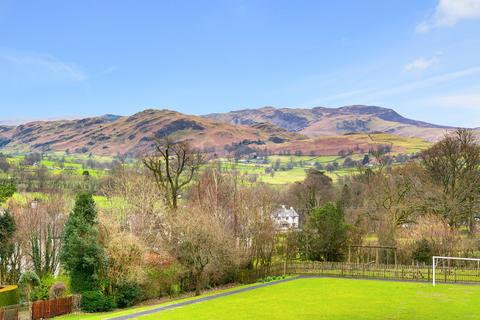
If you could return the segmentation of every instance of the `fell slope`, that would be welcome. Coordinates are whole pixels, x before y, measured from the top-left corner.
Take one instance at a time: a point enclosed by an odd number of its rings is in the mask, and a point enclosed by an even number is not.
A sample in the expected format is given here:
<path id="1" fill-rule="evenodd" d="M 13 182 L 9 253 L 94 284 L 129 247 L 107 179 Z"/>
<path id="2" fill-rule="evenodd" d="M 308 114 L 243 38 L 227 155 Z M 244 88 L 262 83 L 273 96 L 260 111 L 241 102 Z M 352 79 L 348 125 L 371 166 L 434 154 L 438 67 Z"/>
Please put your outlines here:
<path id="1" fill-rule="evenodd" d="M 282 108 L 266 107 L 258 109 L 249 109 L 208 115 L 204 117 L 232 124 L 252 125 L 267 122 L 293 132 L 297 132 L 312 138 L 343 135 L 347 133 L 366 133 L 379 132 L 410 137 L 414 137 L 434 141 L 444 136 L 453 127 L 442 126 L 406 118 L 391 109 L 374 106 L 355 105 L 337 108 L 318 107 L 311 109 Z"/>
<path id="2" fill-rule="evenodd" d="M 149 109 L 131 116 L 121 117 L 110 115 L 76 120 L 56 121 L 41 121 L 31 122 L 14 128 L 10 127 L 0 128 L 0 142 L 3 148 L 12 151 L 24 152 L 37 151 L 45 152 L 52 151 L 68 151 L 78 153 L 92 153 L 101 155 L 130 154 L 141 154 L 151 150 L 154 137 L 162 138 L 168 136 L 178 139 L 189 140 L 195 147 L 213 152 L 217 151 L 222 153 L 225 145 L 244 141 L 246 143 L 258 141 L 258 144 L 283 144 L 293 140 L 298 141 L 307 138 L 302 135 L 271 126 L 266 130 L 263 126 L 253 127 L 232 125 L 196 116 L 186 115 L 178 112 L 167 110 L 153 110 Z"/>

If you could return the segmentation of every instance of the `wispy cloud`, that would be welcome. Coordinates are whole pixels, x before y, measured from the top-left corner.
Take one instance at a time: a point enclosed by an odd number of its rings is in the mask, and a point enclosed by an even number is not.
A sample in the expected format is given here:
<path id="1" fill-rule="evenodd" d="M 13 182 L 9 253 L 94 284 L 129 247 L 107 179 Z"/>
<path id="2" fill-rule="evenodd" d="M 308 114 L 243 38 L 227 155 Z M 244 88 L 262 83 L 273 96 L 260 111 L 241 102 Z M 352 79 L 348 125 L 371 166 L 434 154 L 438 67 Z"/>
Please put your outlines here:
<path id="1" fill-rule="evenodd" d="M 480 94 L 473 93 L 471 94 L 463 94 L 447 95 L 443 96 L 435 97 L 429 100 L 429 104 L 433 106 L 446 108 L 465 109 L 469 109 L 473 110 L 478 111 L 480 110 Z"/>
<path id="2" fill-rule="evenodd" d="M 415 72 L 419 71 L 423 71 L 430 68 L 431 67 L 439 62 L 439 56 L 443 53 L 439 52 L 432 56 L 434 57 L 428 58 L 420 57 L 406 64 L 404 68 L 405 71 Z"/>
<path id="3" fill-rule="evenodd" d="M 440 0 L 433 12 L 428 18 L 417 25 L 416 32 L 421 33 L 425 33 L 434 28 L 441 27 L 447 27 L 456 25 L 459 22 L 463 20 L 474 19 L 480 19 L 480 0 Z"/>
<path id="4" fill-rule="evenodd" d="M 0 60 L 23 69 L 24 71 L 38 73 L 38 71 L 45 72 L 51 75 L 64 78 L 73 81 L 83 81 L 87 79 L 87 75 L 81 68 L 74 64 L 65 62 L 54 56 L 49 54 L 28 53 L 0 51 Z"/>
<path id="5" fill-rule="evenodd" d="M 99 72 L 99 73 L 95 75 L 97 76 L 105 76 L 115 72 L 120 69 L 119 68 L 118 66 L 112 66 L 108 67 L 108 68 L 104 70 Z"/>
<path id="6" fill-rule="evenodd" d="M 442 74 L 437 76 L 435 76 L 422 80 L 416 81 L 401 85 L 385 89 L 375 93 L 374 96 L 390 96 L 392 95 L 406 93 L 430 87 L 462 78 L 470 76 L 477 74 L 480 74 L 480 66 L 469 68 Z"/>

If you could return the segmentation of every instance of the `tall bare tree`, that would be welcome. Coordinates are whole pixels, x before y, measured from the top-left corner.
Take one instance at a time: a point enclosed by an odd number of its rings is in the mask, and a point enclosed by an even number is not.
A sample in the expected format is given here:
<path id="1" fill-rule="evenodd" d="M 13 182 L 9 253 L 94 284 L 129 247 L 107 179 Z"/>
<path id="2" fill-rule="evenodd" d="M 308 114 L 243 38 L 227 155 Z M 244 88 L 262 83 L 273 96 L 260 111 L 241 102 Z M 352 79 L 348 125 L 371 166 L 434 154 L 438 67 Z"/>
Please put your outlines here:
<path id="1" fill-rule="evenodd" d="M 200 152 L 192 148 L 190 144 L 186 141 L 174 141 L 169 138 L 155 140 L 155 149 L 154 153 L 144 158 L 142 163 L 153 173 L 157 185 L 159 189 L 164 195 L 165 205 L 174 212 L 178 207 L 178 199 L 182 189 L 190 183 L 204 161 L 204 155 Z"/>
<path id="2" fill-rule="evenodd" d="M 449 224 L 456 225 L 463 223 L 467 224 L 472 234 L 475 230 L 475 220 L 477 212 L 480 210 L 480 145 L 473 131 L 465 129 L 458 129 L 455 133 L 448 135 L 442 140 L 421 154 L 421 159 L 424 166 L 434 181 L 440 185 L 443 189 L 443 209 L 442 215 L 449 220 Z"/>

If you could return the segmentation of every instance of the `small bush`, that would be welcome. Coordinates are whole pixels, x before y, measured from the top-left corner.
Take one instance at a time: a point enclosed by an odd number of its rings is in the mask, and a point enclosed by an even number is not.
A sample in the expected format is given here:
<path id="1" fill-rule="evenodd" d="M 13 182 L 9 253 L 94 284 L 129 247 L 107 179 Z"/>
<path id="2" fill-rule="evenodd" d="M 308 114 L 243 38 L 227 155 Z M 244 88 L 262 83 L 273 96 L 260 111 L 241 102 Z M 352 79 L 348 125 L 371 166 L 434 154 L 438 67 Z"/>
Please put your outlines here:
<path id="1" fill-rule="evenodd" d="M 45 276 L 41 278 L 41 284 L 33 290 L 32 295 L 32 301 L 43 300 L 54 299 L 59 297 L 56 292 L 52 292 L 52 288 L 58 285 L 64 285 L 64 292 L 62 296 L 68 296 L 71 292 L 69 288 L 69 281 L 68 277 L 60 275 L 61 276 L 55 277 L 51 274 Z"/>
<path id="2" fill-rule="evenodd" d="M 138 302 L 142 299 L 142 291 L 139 285 L 135 283 L 128 283 L 130 284 L 125 284 L 118 288 L 117 290 L 116 303 L 118 307 L 123 308 L 132 306 Z"/>
<path id="3" fill-rule="evenodd" d="M 180 280 L 181 276 L 184 272 L 180 265 L 174 263 L 169 266 L 163 266 L 157 265 L 151 266 L 146 269 L 146 281 L 142 282 L 142 287 L 144 298 L 149 299 L 156 298 L 169 295 L 174 296 L 181 292 L 182 288 L 180 285 Z"/>
<path id="4" fill-rule="evenodd" d="M 433 252 L 432 247 L 429 242 L 425 239 L 421 239 L 415 243 L 415 246 L 412 255 L 414 260 L 420 263 L 426 263 L 426 264 L 430 263 L 433 255 Z"/>
<path id="5" fill-rule="evenodd" d="M 56 299 L 64 297 L 67 291 L 67 288 L 65 284 L 61 282 L 58 282 L 56 283 L 50 287 L 49 292 L 49 298 L 52 299 Z"/>
<path id="6" fill-rule="evenodd" d="M 168 295 L 171 297 L 175 297 L 179 296 L 182 291 L 181 286 L 178 284 L 172 284 L 169 289 Z"/>
<path id="7" fill-rule="evenodd" d="M 100 312 L 111 311 L 116 307 L 113 298 L 109 296 L 105 296 L 102 292 L 98 291 L 87 291 L 83 293 L 82 292 L 81 307 L 82 311 L 91 313 L 96 312 Z"/>
<path id="8" fill-rule="evenodd" d="M 24 271 L 26 272 L 22 273 L 18 282 L 19 287 L 20 291 L 20 299 L 22 303 L 32 301 L 33 294 L 33 290 L 41 285 L 41 281 L 37 274 L 33 271 Z"/>
<path id="9" fill-rule="evenodd" d="M 286 278 L 286 275 L 282 275 L 280 276 L 269 276 L 261 279 L 257 282 L 265 283 L 275 281 L 282 280 Z"/>
<path id="10" fill-rule="evenodd" d="M 43 277 L 42 277 L 40 281 L 40 285 L 33 290 L 32 295 L 32 301 L 43 300 L 48 300 L 49 298 L 49 288 L 54 284 L 55 280 L 54 276 L 52 275 L 47 275 Z"/>

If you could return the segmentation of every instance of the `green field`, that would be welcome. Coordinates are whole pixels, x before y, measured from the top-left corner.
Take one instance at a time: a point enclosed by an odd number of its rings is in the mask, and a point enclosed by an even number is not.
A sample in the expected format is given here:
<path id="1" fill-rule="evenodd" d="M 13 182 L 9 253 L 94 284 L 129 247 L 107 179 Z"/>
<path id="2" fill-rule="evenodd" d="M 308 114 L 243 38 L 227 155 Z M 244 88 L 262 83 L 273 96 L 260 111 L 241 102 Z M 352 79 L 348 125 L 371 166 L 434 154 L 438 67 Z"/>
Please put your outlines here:
<path id="1" fill-rule="evenodd" d="M 480 309 L 480 286 L 448 285 L 439 285 L 435 287 L 429 284 L 363 280 L 314 278 L 296 280 L 195 304 L 139 318 L 138 319 L 198 319 L 271 319 L 284 320 L 316 319 L 335 320 L 362 319 L 366 320 L 383 319 L 407 320 L 414 319 L 479 319 Z M 92 316 L 82 315 L 64 317 L 61 319 L 107 319 L 119 313 Z M 137 308 L 123 313 L 138 311 Z"/>
<path id="2" fill-rule="evenodd" d="M 224 170 L 230 171 L 234 170 L 238 171 L 241 175 L 250 176 L 255 176 L 256 180 L 266 183 L 280 185 L 303 181 L 306 176 L 306 170 L 314 167 L 314 163 L 318 162 L 323 165 L 335 162 L 343 163 L 344 159 L 338 156 L 295 156 L 273 155 L 268 157 L 268 164 L 241 161 L 236 163 L 234 160 L 220 159 L 216 160 Z M 334 181 L 343 176 L 352 174 L 358 171 L 356 168 L 340 168 L 332 172 L 326 172 Z M 271 167 L 277 160 L 283 168 L 290 164 L 292 168 L 287 170 L 282 169 L 276 171 L 272 174 L 266 173 L 266 169 Z M 354 154 L 351 158 L 355 160 L 360 160 L 363 156 Z"/>

